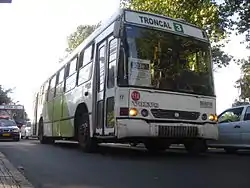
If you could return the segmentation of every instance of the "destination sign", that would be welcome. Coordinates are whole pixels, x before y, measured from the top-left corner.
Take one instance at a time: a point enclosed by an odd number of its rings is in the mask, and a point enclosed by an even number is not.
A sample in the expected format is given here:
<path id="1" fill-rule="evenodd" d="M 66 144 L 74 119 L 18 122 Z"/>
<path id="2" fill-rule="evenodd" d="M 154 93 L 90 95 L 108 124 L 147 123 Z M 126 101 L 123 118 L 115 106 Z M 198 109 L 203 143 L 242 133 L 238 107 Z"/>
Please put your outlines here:
<path id="1" fill-rule="evenodd" d="M 131 11 L 125 11 L 125 21 L 131 23 L 157 28 L 162 30 L 169 31 L 173 32 L 177 34 L 182 34 L 192 36 L 203 40 L 207 40 L 208 42 L 208 39 L 201 29 L 195 27 L 187 24 L 185 24 L 176 20 L 165 17 L 158 16 L 144 13 L 140 13 Z"/>
<path id="2" fill-rule="evenodd" d="M 24 108 L 24 106 L 20 105 L 0 105 L 0 110 L 3 109 L 7 110 L 14 109 L 18 109 L 23 110 Z"/>

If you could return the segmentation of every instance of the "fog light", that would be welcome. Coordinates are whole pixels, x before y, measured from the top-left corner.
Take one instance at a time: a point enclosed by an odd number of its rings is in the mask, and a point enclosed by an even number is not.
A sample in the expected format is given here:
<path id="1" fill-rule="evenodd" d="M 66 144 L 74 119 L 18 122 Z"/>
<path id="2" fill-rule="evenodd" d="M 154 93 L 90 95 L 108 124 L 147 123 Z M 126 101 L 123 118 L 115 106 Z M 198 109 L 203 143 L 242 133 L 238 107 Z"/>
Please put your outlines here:
<path id="1" fill-rule="evenodd" d="M 218 119 L 216 115 L 210 114 L 209 116 L 209 120 L 213 121 L 217 121 Z"/>
<path id="2" fill-rule="evenodd" d="M 148 116 L 148 114 L 149 114 L 147 109 L 142 109 L 141 111 L 141 115 L 144 117 Z"/>
<path id="3" fill-rule="evenodd" d="M 130 108 L 129 115 L 132 116 L 136 116 L 138 113 L 137 109 L 133 108 L 131 110 Z"/>
<path id="4" fill-rule="evenodd" d="M 206 120 L 207 118 L 207 114 L 203 114 L 202 116 L 202 120 Z"/>

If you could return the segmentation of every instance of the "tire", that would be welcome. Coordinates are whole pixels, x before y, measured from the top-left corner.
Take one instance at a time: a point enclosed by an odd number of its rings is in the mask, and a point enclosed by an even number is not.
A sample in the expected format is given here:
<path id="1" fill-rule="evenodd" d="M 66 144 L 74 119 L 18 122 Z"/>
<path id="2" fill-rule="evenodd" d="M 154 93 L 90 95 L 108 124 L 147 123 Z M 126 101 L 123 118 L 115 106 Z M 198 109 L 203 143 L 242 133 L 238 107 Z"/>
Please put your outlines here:
<path id="1" fill-rule="evenodd" d="M 193 141 L 188 141 L 185 143 L 184 144 L 185 148 L 187 151 L 189 153 L 193 155 L 197 155 L 203 153 L 205 153 L 208 149 L 208 147 L 205 140 L 191 140 Z"/>
<path id="2" fill-rule="evenodd" d="M 165 150 L 169 148 L 170 144 L 160 142 L 156 141 L 148 141 L 144 143 L 145 146 L 148 151 L 152 153 L 164 152 Z"/>
<path id="3" fill-rule="evenodd" d="M 39 125 L 39 140 L 41 144 L 54 144 L 55 140 L 53 138 L 49 137 L 45 137 L 43 134 L 44 130 L 43 132 L 43 122 L 44 121 L 40 120 Z"/>
<path id="4" fill-rule="evenodd" d="M 20 140 L 20 138 L 15 138 L 13 139 L 15 142 L 19 142 Z"/>
<path id="5" fill-rule="evenodd" d="M 225 152 L 229 154 L 236 154 L 238 150 L 237 148 L 232 148 L 228 147 L 230 148 L 224 148 Z"/>
<path id="6" fill-rule="evenodd" d="M 78 140 L 80 148 L 85 152 L 90 153 L 95 152 L 97 150 L 97 146 L 98 146 L 97 142 L 95 138 L 91 138 L 90 133 L 89 117 L 88 114 L 83 114 L 78 117 L 79 118 L 78 125 L 78 132 L 77 130 L 78 136 Z"/>

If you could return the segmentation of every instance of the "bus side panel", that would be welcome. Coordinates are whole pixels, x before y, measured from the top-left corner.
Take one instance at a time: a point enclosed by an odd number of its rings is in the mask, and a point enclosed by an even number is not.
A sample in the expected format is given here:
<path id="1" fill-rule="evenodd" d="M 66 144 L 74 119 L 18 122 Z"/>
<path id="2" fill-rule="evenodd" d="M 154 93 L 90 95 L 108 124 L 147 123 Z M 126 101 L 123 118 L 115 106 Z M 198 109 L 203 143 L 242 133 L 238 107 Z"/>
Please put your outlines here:
<path id="1" fill-rule="evenodd" d="M 65 94 L 63 94 L 62 99 L 62 118 L 60 124 L 60 135 L 63 137 L 73 137 L 74 135 L 74 130 L 73 121 L 74 115 L 69 109 L 72 102 L 71 99 L 73 95 L 74 97 L 74 91 L 76 90 L 73 90 Z"/>
<path id="2" fill-rule="evenodd" d="M 49 101 L 49 102 L 46 101 L 43 107 L 43 127 L 44 135 L 47 136 L 52 136 L 52 129 L 53 113 L 53 101 Z"/>
<path id="3" fill-rule="evenodd" d="M 56 95 L 53 101 L 54 105 L 53 110 L 53 130 L 52 132 L 54 137 L 58 137 L 61 136 L 60 133 L 60 122 L 62 114 L 62 106 L 61 108 L 62 102 L 63 87 L 63 83 L 60 83 L 56 88 Z"/>

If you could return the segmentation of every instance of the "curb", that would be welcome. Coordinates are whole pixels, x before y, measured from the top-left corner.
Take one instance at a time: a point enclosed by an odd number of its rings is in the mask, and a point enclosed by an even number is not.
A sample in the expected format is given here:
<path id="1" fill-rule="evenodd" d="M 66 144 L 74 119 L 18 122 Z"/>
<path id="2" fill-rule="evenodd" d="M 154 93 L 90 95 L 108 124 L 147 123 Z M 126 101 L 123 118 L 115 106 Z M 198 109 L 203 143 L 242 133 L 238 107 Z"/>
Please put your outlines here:
<path id="1" fill-rule="evenodd" d="M 1 160 L 3 164 L 8 171 L 10 175 L 11 174 L 14 180 L 16 181 L 17 185 L 19 185 L 20 188 L 34 188 L 32 184 L 24 177 L 22 173 L 17 170 L 10 162 L 2 152 L 0 152 L 0 162 Z"/>

